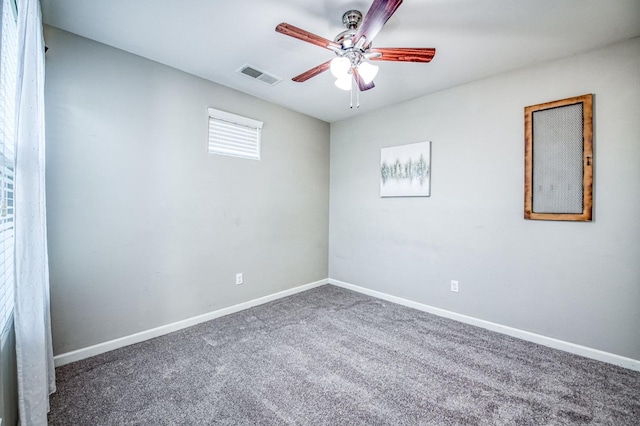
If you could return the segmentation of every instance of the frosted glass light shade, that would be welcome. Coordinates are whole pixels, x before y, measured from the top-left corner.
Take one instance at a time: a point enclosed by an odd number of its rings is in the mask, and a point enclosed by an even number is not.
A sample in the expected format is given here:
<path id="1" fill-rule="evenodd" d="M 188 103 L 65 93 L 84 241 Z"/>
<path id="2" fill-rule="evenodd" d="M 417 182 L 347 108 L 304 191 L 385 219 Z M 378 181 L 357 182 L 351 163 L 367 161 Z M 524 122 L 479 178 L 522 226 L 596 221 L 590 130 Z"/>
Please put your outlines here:
<path id="1" fill-rule="evenodd" d="M 335 85 L 342 90 L 346 91 L 351 90 L 352 80 L 352 75 L 350 74 L 346 74 L 336 80 Z"/>
<path id="2" fill-rule="evenodd" d="M 377 74 L 379 67 L 371 64 L 367 62 L 362 62 L 358 67 L 358 71 L 360 75 L 366 84 L 369 84 L 374 79 Z"/>
<path id="3" fill-rule="evenodd" d="M 350 60 L 345 57 L 336 57 L 331 61 L 330 68 L 331 72 L 333 76 L 339 79 L 347 75 L 349 70 L 351 66 Z"/>

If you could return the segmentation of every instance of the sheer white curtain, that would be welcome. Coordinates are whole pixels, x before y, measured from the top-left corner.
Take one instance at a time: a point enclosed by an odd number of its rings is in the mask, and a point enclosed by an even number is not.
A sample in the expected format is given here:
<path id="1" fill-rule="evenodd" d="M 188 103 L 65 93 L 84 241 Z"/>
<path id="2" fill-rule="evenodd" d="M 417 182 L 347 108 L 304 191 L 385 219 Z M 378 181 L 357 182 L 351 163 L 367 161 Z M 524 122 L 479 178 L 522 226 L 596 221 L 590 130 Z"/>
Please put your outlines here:
<path id="1" fill-rule="evenodd" d="M 16 350 L 18 373 L 19 409 L 21 426 L 46 425 L 49 396 L 55 389 L 55 375 L 53 361 L 50 323 L 49 294 L 49 277 L 46 232 L 45 187 L 44 102 L 44 45 L 40 5 L 38 0 L 18 0 L 18 77 L 16 106 L 17 116 L 16 120 L 15 213 L 15 312 Z"/>

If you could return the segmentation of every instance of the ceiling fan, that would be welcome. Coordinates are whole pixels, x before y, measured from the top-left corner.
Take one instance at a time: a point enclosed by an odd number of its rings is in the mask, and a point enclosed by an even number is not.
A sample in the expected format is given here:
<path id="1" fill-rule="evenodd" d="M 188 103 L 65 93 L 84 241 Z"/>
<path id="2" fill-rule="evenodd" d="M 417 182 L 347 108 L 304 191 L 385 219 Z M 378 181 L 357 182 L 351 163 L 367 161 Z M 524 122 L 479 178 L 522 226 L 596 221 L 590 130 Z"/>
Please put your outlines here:
<path id="1" fill-rule="evenodd" d="M 329 69 L 336 78 L 336 86 L 344 90 L 352 90 L 352 81 L 355 81 L 360 91 L 368 90 L 374 87 L 373 80 L 379 68 L 366 61 L 430 62 L 435 54 L 436 48 L 373 48 L 370 43 L 401 4 L 403 0 L 374 0 L 364 19 L 361 12 L 354 10 L 350 10 L 344 13 L 342 20 L 347 29 L 339 34 L 331 41 L 289 24 L 281 23 L 276 28 L 277 32 L 287 35 L 332 51 L 338 56 L 334 59 L 327 61 L 293 78 L 294 82 L 303 82 Z"/>

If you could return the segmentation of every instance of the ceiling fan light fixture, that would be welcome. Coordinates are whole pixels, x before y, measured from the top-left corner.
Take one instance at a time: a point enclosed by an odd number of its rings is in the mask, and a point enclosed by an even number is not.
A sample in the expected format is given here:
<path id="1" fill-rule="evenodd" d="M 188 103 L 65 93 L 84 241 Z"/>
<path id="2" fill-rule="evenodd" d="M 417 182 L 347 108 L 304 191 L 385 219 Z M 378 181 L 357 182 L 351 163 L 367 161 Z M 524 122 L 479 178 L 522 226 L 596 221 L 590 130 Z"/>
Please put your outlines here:
<path id="1" fill-rule="evenodd" d="M 332 75 L 338 79 L 345 77 L 343 76 L 348 76 L 349 69 L 351 68 L 351 64 L 349 59 L 345 57 L 336 57 L 331 61 L 330 68 Z"/>
<path id="2" fill-rule="evenodd" d="M 367 62 L 362 62 L 358 67 L 358 71 L 360 75 L 363 79 L 366 84 L 371 83 L 378 73 L 379 67 L 371 64 Z"/>
<path id="3" fill-rule="evenodd" d="M 353 79 L 351 74 L 346 74 L 336 79 L 335 85 L 339 88 L 339 89 L 347 91 L 351 90 L 352 86 L 352 81 Z"/>
<path id="4" fill-rule="evenodd" d="M 328 70 L 337 78 L 336 86 L 343 90 L 351 90 L 352 108 L 354 95 L 356 100 L 357 108 L 359 104 L 358 97 L 360 91 L 367 91 L 375 87 L 373 81 L 378 72 L 379 67 L 366 62 L 371 59 L 395 62 L 429 62 L 434 58 L 436 48 L 372 48 L 372 41 L 392 15 L 396 12 L 403 0 L 374 0 L 364 18 L 361 12 L 354 10 L 347 11 L 343 16 L 343 22 L 347 28 L 336 36 L 333 41 L 319 36 L 284 22 L 276 26 L 276 31 L 283 34 L 334 52 L 336 57 L 308 70 L 301 74 L 291 79 L 296 82 L 303 82 Z"/>

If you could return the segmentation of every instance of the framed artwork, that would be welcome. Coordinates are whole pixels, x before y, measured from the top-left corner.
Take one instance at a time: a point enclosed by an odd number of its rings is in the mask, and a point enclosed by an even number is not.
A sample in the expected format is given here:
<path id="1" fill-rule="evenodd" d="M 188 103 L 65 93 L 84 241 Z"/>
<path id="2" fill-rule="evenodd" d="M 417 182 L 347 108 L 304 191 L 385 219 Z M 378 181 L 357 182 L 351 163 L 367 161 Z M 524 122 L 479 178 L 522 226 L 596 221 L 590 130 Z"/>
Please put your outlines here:
<path id="1" fill-rule="evenodd" d="M 524 218 L 533 220 L 592 221 L 593 155 L 593 131 L 592 127 L 593 105 L 593 94 L 581 96 L 525 107 L 525 199 Z"/>
<path id="2" fill-rule="evenodd" d="M 380 183 L 380 197 L 425 197 L 430 196 L 431 141 L 422 142 L 385 148 L 381 148 Z"/>

